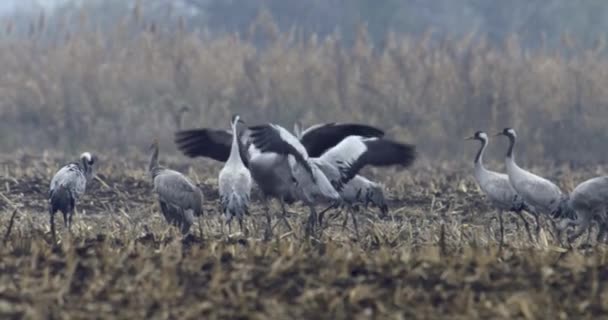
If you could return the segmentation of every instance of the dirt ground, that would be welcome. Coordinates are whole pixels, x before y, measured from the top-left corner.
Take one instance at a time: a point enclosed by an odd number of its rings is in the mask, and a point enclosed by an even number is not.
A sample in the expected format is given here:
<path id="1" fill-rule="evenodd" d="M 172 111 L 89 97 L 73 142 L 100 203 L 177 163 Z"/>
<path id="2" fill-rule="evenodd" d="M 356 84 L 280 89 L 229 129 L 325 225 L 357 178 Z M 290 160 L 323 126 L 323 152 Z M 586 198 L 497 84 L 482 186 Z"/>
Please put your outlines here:
<path id="1" fill-rule="evenodd" d="M 452 164 L 425 165 L 422 161 L 404 172 L 393 169 L 364 171 L 366 176 L 385 183 L 391 213 L 386 217 L 379 217 L 377 208 L 362 208 L 357 214 L 360 236 L 356 235 L 351 221 L 342 229 L 344 212 L 329 221 L 329 225 L 313 239 L 305 239 L 302 232 L 308 209 L 296 205 L 288 207 L 291 232 L 277 218 L 272 241 L 262 241 L 263 218 L 259 199 L 255 192 L 246 236 L 233 226 L 231 235 L 221 231 L 216 186 L 220 164 L 176 157 L 166 165 L 187 174 L 200 185 L 205 195 L 205 214 L 185 237 L 164 222 L 152 192 L 151 182 L 145 171 L 146 157 L 101 157 L 99 179 L 92 182 L 78 205 L 72 234 L 65 230 L 59 217 L 60 245 L 54 249 L 51 244 L 46 200 L 50 178 L 69 156 L 16 154 L 0 156 L 0 299 L 0 318 L 107 318 L 304 319 L 563 319 L 608 318 L 607 255 L 605 245 L 595 243 L 594 232 L 588 239 L 586 234 L 569 250 L 558 245 L 546 223 L 540 234 L 529 239 L 522 224 L 514 215 L 505 214 L 505 247 L 499 251 L 496 213 L 483 198 L 471 177 L 472 166 Z M 566 169 L 562 168 L 537 168 L 546 176 L 552 176 L 567 191 L 586 178 L 604 173 L 603 168 Z M 272 212 L 279 212 L 278 203 L 272 203 Z"/>

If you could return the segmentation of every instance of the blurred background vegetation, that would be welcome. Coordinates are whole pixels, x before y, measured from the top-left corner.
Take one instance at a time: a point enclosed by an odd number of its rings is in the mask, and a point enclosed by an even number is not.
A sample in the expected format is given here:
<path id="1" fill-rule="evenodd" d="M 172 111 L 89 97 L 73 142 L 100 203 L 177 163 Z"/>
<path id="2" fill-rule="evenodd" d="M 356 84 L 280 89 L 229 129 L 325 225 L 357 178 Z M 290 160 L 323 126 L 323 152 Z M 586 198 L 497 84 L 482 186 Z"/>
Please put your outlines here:
<path id="1" fill-rule="evenodd" d="M 517 129 L 521 140 L 519 158 L 526 163 L 598 164 L 608 157 L 606 121 L 608 116 L 608 59 L 605 52 L 608 26 L 608 1 L 528 0 L 497 1 L 491 0 L 245 0 L 142 0 L 31 1 L 4 3 L 0 34 L 0 149 L 5 153 L 23 149 L 38 153 L 50 148 L 74 153 L 84 148 L 101 152 L 143 150 L 156 135 L 170 149 L 175 129 L 204 126 L 227 127 L 231 113 L 239 112 L 249 122 L 275 121 L 290 127 L 297 118 L 310 125 L 318 121 L 360 121 L 384 127 L 390 136 L 418 144 L 423 158 L 433 160 L 452 159 L 472 161 L 475 148 L 461 139 L 479 129 L 494 132 L 508 125 Z M 506 141 L 500 140 L 490 149 L 497 160 L 504 151 Z"/>

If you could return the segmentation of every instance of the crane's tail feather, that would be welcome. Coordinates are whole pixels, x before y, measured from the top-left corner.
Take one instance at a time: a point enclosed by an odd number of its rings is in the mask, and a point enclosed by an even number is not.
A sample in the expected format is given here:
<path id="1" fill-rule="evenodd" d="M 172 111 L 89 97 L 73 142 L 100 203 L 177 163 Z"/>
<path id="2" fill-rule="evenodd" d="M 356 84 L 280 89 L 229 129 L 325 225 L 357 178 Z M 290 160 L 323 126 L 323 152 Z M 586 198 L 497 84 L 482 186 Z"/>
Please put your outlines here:
<path id="1" fill-rule="evenodd" d="M 74 203 L 73 198 L 69 190 L 63 186 L 58 186 L 55 190 L 51 191 L 50 196 L 50 213 L 53 214 L 57 211 L 61 211 L 67 213 L 73 210 Z"/>

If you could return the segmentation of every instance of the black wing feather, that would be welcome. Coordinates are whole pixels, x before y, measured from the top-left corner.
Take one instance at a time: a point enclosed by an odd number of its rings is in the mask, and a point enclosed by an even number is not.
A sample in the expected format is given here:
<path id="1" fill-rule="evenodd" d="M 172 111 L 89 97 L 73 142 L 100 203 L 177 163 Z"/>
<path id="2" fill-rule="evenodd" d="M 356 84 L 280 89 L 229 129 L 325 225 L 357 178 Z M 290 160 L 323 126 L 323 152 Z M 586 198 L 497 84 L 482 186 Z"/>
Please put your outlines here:
<path id="1" fill-rule="evenodd" d="M 249 127 L 250 133 L 250 138 L 255 147 L 259 149 L 263 152 L 272 152 L 284 155 L 293 155 L 298 162 L 309 172 L 314 181 L 314 176 L 311 168 L 308 162 L 301 153 L 296 150 L 295 147 L 282 139 L 279 132 L 269 124 L 261 125 Z"/>
<path id="2" fill-rule="evenodd" d="M 353 135 L 367 137 L 375 137 L 379 138 L 384 136 L 384 132 L 380 129 L 368 125 L 360 124 L 354 124 L 348 123 L 344 124 L 336 123 L 328 123 L 304 133 L 300 140 L 306 149 L 310 157 L 319 157 L 327 150 L 333 147 L 339 143 L 345 138 Z"/>
<path id="3" fill-rule="evenodd" d="M 230 154 L 232 139 L 232 134 L 225 130 L 201 128 L 202 129 L 196 129 L 184 130 L 176 132 L 174 140 L 179 150 L 185 155 L 189 157 L 207 157 L 222 162 L 226 162 Z M 240 142 L 239 149 L 244 166 L 248 167 L 248 155 L 244 146 Z"/>
<path id="4" fill-rule="evenodd" d="M 339 165 L 342 177 L 341 182 L 345 184 L 353 178 L 361 169 L 367 165 L 376 166 L 384 166 L 399 165 L 405 167 L 410 166 L 416 158 L 416 153 L 415 146 L 413 145 L 401 143 L 385 139 L 371 139 L 364 142 L 367 148 L 367 149 L 361 156 L 351 163 L 343 163 Z"/>

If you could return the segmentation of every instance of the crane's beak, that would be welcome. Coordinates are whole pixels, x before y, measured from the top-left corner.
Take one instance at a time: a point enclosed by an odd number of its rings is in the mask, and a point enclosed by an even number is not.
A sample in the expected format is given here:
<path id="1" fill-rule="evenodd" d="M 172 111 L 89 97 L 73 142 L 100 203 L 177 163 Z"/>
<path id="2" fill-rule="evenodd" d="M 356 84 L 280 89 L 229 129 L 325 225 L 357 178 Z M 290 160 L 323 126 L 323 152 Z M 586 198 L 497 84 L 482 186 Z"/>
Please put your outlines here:
<path id="1" fill-rule="evenodd" d="M 473 136 L 471 136 L 469 137 L 464 138 L 465 141 L 470 140 L 472 140 L 476 138 Z"/>
<path id="2" fill-rule="evenodd" d="M 495 134 L 492 136 L 496 136 L 494 137 L 504 135 L 504 133 L 503 132 L 499 132 Z"/>

